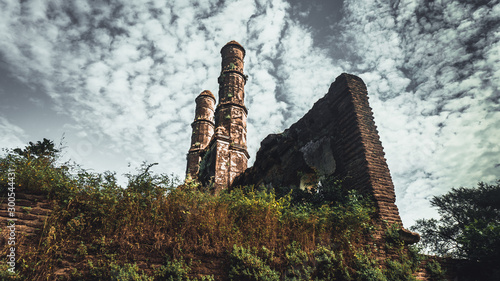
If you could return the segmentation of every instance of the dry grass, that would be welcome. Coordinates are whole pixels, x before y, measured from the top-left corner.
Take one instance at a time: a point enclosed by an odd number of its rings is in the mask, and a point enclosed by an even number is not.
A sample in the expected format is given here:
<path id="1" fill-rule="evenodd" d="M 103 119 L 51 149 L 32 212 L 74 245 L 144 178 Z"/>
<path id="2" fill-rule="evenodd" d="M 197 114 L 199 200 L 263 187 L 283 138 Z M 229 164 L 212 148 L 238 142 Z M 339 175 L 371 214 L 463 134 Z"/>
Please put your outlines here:
<path id="1" fill-rule="evenodd" d="M 76 175 L 70 174 L 68 169 L 63 169 L 50 159 L 42 158 L 29 158 L 11 155 L 0 160 L 0 169 L 15 167 L 23 192 L 35 192 L 45 194 L 53 203 L 54 208 L 37 240 L 25 244 L 24 253 L 18 258 L 21 277 L 33 280 L 50 280 L 58 276 L 80 280 L 99 280 L 111 266 L 137 263 L 151 277 L 167 259 L 174 260 L 209 257 L 219 264 L 225 264 L 235 245 L 248 249 L 265 249 L 274 255 L 270 261 L 275 270 L 284 272 L 290 263 L 289 245 L 297 245 L 310 259 L 318 248 L 327 248 L 342 254 L 346 264 L 354 267 L 358 251 L 370 231 L 373 211 L 368 202 L 351 193 L 343 193 L 339 202 L 311 200 L 311 194 L 305 196 L 308 200 L 298 200 L 297 195 L 291 194 L 276 196 L 273 191 L 258 190 L 248 187 L 223 192 L 216 196 L 204 190 L 194 182 L 187 182 L 179 186 L 176 181 L 165 175 L 156 175 L 149 172 L 149 166 L 145 165 L 136 175 L 129 175 L 129 183 L 127 188 L 118 187 L 113 173 L 95 174 L 81 171 Z M 0 255 L 6 255 L 8 245 L 4 245 Z M 340 189 L 336 182 L 332 183 L 330 189 Z M 219 266 L 219 272 L 222 276 L 226 266 Z M 6 181 L 0 181 L 0 186 L 6 187 Z"/>

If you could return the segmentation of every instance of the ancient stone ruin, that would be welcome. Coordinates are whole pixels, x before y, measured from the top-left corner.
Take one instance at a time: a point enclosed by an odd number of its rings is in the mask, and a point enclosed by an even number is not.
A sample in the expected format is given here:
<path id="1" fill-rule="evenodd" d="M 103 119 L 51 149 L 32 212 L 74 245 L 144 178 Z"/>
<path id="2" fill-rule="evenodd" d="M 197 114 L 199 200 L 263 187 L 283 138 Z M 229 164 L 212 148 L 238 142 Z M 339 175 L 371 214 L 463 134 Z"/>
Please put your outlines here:
<path id="1" fill-rule="evenodd" d="M 242 185 L 247 185 L 251 184 L 260 185 L 299 187 L 306 188 L 317 183 L 322 177 L 333 176 L 342 179 L 345 186 L 371 196 L 375 199 L 381 218 L 389 223 L 402 223 L 395 202 L 394 188 L 374 121 L 372 111 L 369 106 L 366 86 L 360 78 L 350 74 L 341 74 L 334 82 L 325 96 L 316 102 L 310 111 L 302 118 L 281 134 L 271 134 L 264 139 L 258 152 L 254 166 L 244 172 L 235 184 Z"/>
<path id="2" fill-rule="evenodd" d="M 271 134 L 263 140 L 253 167 L 247 169 L 248 154 L 246 148 L 246 126 L 247 110 L 244 104 L 244 88 L 246 77 L 243 72 L 243 60 L 246 50 L 238 43 L 232 40 L 222 48 L 222 68 L 219 80 L 219 102 L 214 113 L 215 97 L 208 91 L 203 91 L 196 99 L 196 110 L 191 146 L 188 155 L 187 173 L 189 177 L 197 178 L 203 183 L 213 182 L 215 191 L 237 185 L 264 185 L 270 187 L 294 187 L 308 188 L 317 184 L 325 177 L 332 176 L 342 180 L 345 188 L 354 189 L 373 198 L 375 202 L 380 223 L 402 225 L 395 199 L 395 193 L 389 169 L 385 159 L 382 145 L 375 125 L 372 111 L 369 105 L 366 85 L 359 77 L 348 74 L 341 74 L 331 86 L 327 94 L 315 103 L 312 109 L 302 118 L 281 134 Z M 416 242 L 419 238 L 417 234 L 402 230 L 403 237 L 409 242 Z"/>
<path id="3" fill-rule="evenodd" d="M 213 94 L 207 90 L 203 91 L 196 99 L 196 108 L 195 119 L 192 126 L 191 146 L 187 156 L 187 176 L 199 179 L 203 183 L 212 182 L 216 191 L 230 186 L 236 177 L 246 170 L 249 157 L 247 150 L 246 135 L 247 109 L 244 103 L 244 86 L 248 78 L 243 71 L 245 50 L 237 41 L 229 41 L 221 50 L 222 60 L 221 73 L 218 79 L 219 87 L 219 102 L 214 110 L 216 100 Z"/>
<path id="4" fill-rule="evenodd" d="M 374 199 L 377 209 L 377 216 L 378 224 L 382 226 L 381 232 L 386 226 L 394 224 L 402 226 L 402 222 L 395 202 L 395 193 L 389 169 L 385 159 L 382 145 L 375 125 L 372 111 L 368 103 L 367 87 L 359 77 L 343 73 L 332 83 L 328 92 L 324 97 L 317 101 L 309 112 L 297 122 L 280 134 L 271 134 L 262 141 L 254 165 L 243 173 L 235 180 L 234 185 L 262 185 L 274 187 L 293 187 L 308 188 L 316 185 L 323 179 L 327 177 L 334 177 L 343 181 L 343 186 L 349 189 L 353 189 Z M 409 243 L 416 243 L 419 239 L 418 234 L 401 229 L 402 238 Z"/>

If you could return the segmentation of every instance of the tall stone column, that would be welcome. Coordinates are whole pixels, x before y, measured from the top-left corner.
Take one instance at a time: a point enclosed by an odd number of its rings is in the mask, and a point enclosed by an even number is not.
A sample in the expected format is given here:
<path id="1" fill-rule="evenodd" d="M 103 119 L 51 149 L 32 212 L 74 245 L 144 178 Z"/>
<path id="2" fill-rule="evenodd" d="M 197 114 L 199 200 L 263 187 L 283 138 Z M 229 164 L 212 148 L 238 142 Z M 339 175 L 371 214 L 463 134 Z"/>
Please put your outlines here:
<path id="1" fill-rule="evenodd" d="M 219 101 L 214 113 L 215 97 L 208 91 L 203 91 L 196 100 L 196 117 L 192 125 L 193 131 L 190 150 L 187 156 L 187 176 L 195 177 L 205 185 L 212 184 L 216 192 L 230 186 L 236 177 L 246 170 L 249 157 L 247 150 L 246 131 L 247 116 L 248 112 L 244 102 L 245 93 L 244 88 L 248 77 L 243 72 L 244 64 L 245 50 L 237 41 L 229 41 L 221 50 L 222 61 L 220 75 L 218 79 L 219 87 Z"/>
<path id="2" fill-rule="evenodd" d="M 244 104 L 244 87 L 247 79 L 243 72 L 243 59 L 245 55 L 245 49 L 238 43 L 232 40 L 221 49 L 222 60 L 221 69 L 221 74 L 218 80 L 219 84 L 219 103 L 216 110 L 216 127 L 221 127 L 231 139 L 233 143 L 244 149 L 247 147 L 246 140 L 246 128 L 247 110 Z"/>
<path id="3" fill-rule="evenodd" d="M 216 189 L 222 189 L 230 186 L 234 179 L 246 170 L 249 156 L 247 150 L 246 134 L 247 132 L 246 127 L 248 111 L 244 103 L 244 87 L 248 78 L 243 72 L 244 64 L 245 50 L 237 41 L 229 41 L 221 50 L 222 61 L 221 66 L 221 74 L 218 80 L 219 84 L 219 102 L 215 114 L 215 119 L 216 129 L 213 146 L 216 156 L 214 160 L 215 164 L 214 185 Z"/>
<path id="4" fill-rule="evenodd" d="M 244 88 L 247 78 L 243 71 L 244 63 L 245 50 L 240 44 L 235 41 L 229 41 L 221 50 L 222 61 L 221 66 L 221 73 L 218 79 L 219 87 L 219 100 L 215 112 L 215 132 L 207 150 L 200 165 L 200 179 L 204 184 L 212 182 L 214 186 L 215 192 L 230 186 L 234 179 L 246 170 L 249 157 L 247 150 L 246 136 L 247 110 L 244 103 Z"/>
<path id="5" fill-rule="evenodd" d="M 195 178 L 198 176 L 199 166 L 206 148 L 211 140 L 214 133 L 214 110 L 216 101 L 214 95 L 209 91 L 205 89 L 195 100 L 196 104 L 195 119 L 191 125 L 192 127 L 191 146 L 187 156 L 187 166 L 186 173 L 187 177 L 191 177 Z"/>

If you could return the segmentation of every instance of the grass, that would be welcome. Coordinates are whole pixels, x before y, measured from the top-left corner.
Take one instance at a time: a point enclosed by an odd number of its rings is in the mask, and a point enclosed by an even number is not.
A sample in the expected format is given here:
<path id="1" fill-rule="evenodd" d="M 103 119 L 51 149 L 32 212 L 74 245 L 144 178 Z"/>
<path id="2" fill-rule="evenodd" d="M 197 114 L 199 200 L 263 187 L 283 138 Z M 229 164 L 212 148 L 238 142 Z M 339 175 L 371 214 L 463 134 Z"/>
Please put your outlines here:
<path id="1" fill-rule="evenodd" d="M 216 196 L 192 180 L 181 184 L 170 176 L 150 173 L 151 165 L 144 164 L 137 173 L 128 175 L 128 187 L 122 188 L 117 184 L 115 174 L 107 172 L 101 174 L 87 172 L 67 163 L 58 164 L 56 155 L 21 155 L 11 152 L 0 159 L 0 173 L 4 176 L 9 168 L 16 171 L 16 192 L 43 194 L 53 202 L 53 210 L 36 241 L 24 242 L 26 246 L 17 259 L 17 275 L 3 278 L 23 280 L 51 280 L 56 278 L 58 269 L 70 266 L 72 271 L 64 276 L 73 280 L 109 280 L 112 271 L 123 280 L 213 280 L 213 276 L 205 274 L 199 265 L 203 258 L 221 262 L 213 274 L 234 280 L 354 280 L 362 280 L 366 274 L 375 272 L 380 276 L 395 276 L 390 268 L 395 268 L 403 276 L 411 275 L 411 270 L 398 259 L 385 270 L 380 269 L 380 263 L 372 251 L 365 251 L 365 244 L 374 230 L 373 221 L 374 209 L 370 200 L 350 191 L 344 190 L 338 180 L 324 181 L 320 189 L 309 192 L 288 189 L 270 190 L 251 187 L 242 187 L 224 191 Z M 8 189 L 8 180 L 1 176 L 0 189 Z M 6 256 L 8 248 L 6 244 L 0 255 Z M 138 266 L 141 261 L 147 265 Z"/>

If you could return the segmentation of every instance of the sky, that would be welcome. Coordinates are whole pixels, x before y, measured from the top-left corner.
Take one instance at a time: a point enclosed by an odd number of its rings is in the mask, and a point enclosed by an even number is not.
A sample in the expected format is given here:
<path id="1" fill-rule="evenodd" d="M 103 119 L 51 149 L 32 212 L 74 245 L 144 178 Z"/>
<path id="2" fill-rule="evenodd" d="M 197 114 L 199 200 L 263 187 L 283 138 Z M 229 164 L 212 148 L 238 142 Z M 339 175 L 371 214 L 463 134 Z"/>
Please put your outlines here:
<path id="1" fill-rule="evenodd" d="M 245 103 L 249 110 L 247 134 L 251 166 L 262 139 L 269 134 L 281 132 L 301 118 L 328 89 L 337 76 L 345 72 L 360 76 L 368 86 L 369 98 L 396 190 L 397 204 L 405 227 L 411 226 L 416 219 L 436 217 L 437 213 L 429 204 L 429 199 L 461 186 L 473 187 L 480 181 L 494 183 L 500 176 L 500 0 L 434 0 L 352 0 L 348 1 L 250 0 L 179 0 L 175 1 L 155 0 L 87 0 L 75 1 L 53 0 L 0 0 L 0 145 L 6 148 L 24 147 L 28 142 L 47 138 L 64 145 L 63 157 L 95 172 L 115 171 L 119 177 L 138 168 L 142 162 L 158 163 L 154 171 L 184 177 L 196 96 L 205 89 L 217 93 L 221 59 L 219 51 L 228 41 L 236 40 L 246 48 L 245 71 L 250 77 L 245 87 Z"/>

